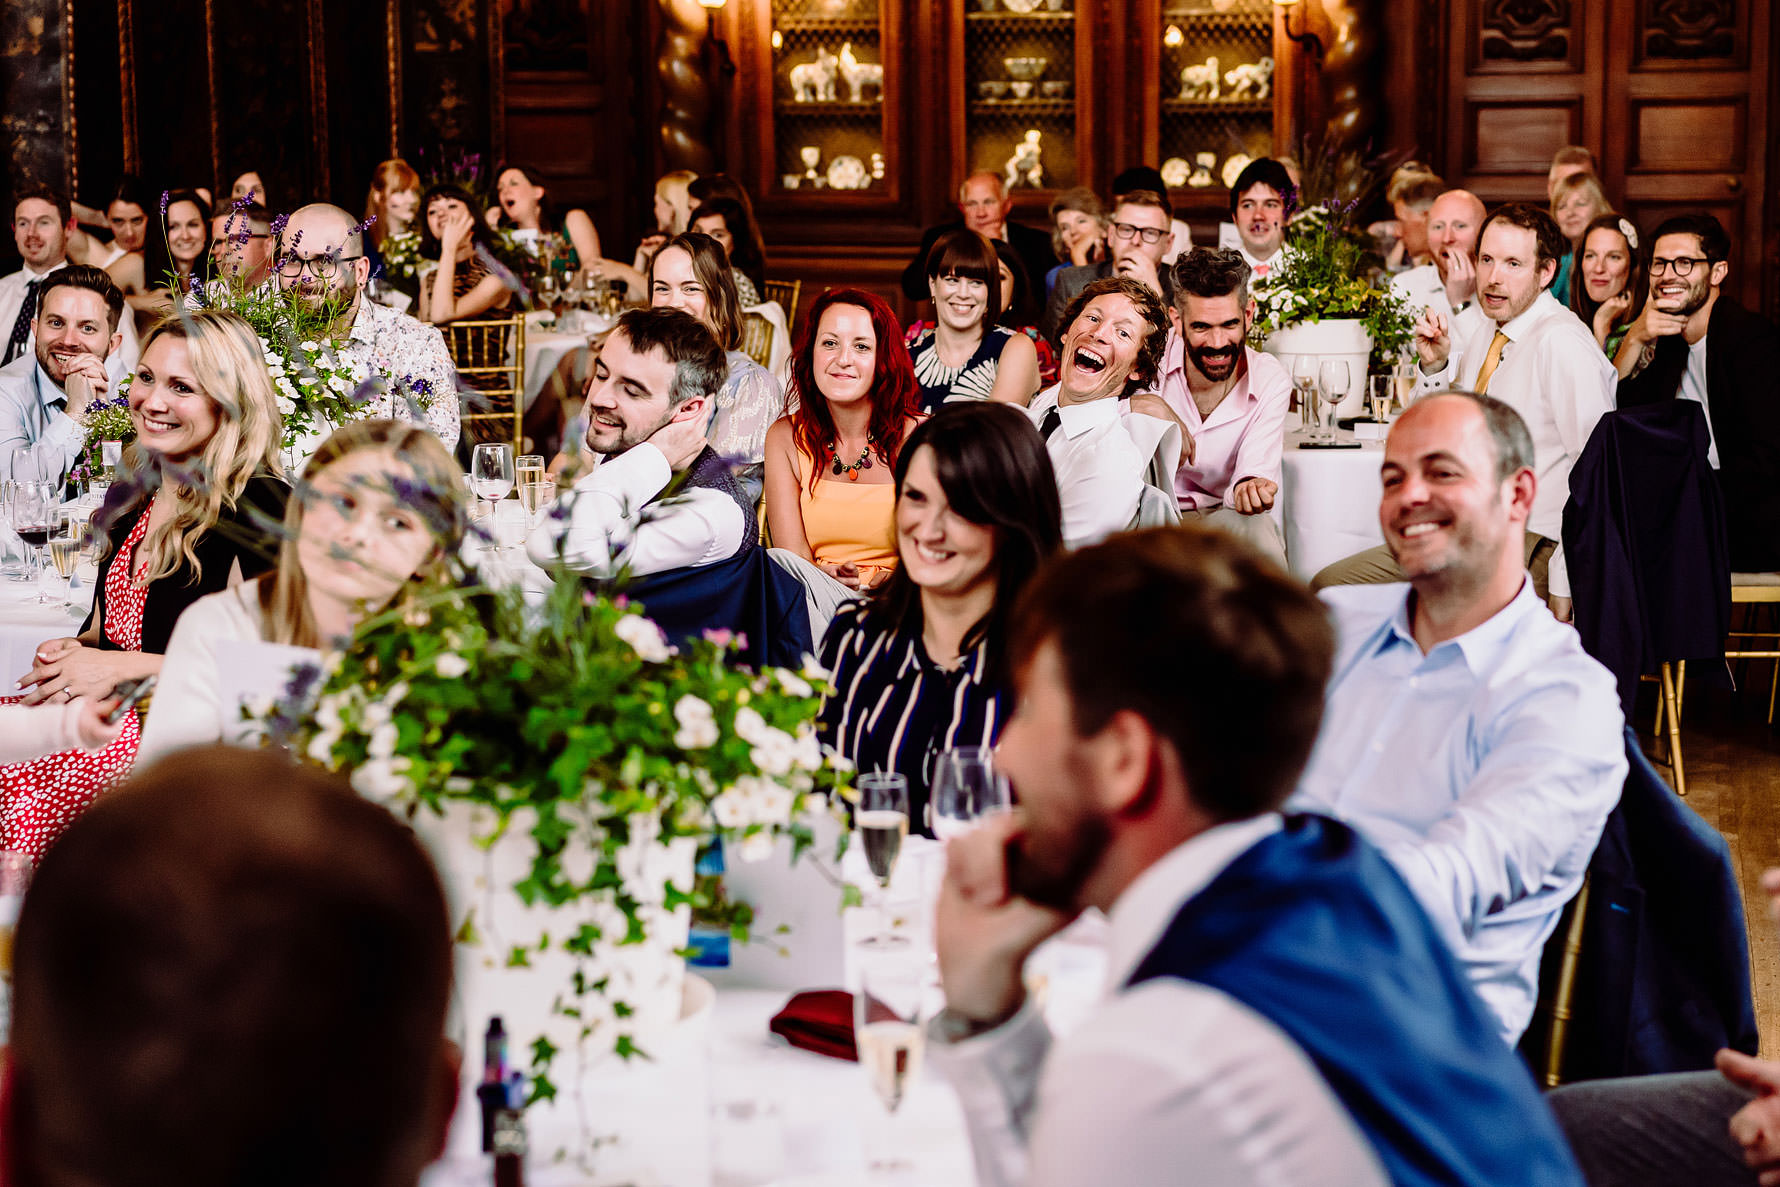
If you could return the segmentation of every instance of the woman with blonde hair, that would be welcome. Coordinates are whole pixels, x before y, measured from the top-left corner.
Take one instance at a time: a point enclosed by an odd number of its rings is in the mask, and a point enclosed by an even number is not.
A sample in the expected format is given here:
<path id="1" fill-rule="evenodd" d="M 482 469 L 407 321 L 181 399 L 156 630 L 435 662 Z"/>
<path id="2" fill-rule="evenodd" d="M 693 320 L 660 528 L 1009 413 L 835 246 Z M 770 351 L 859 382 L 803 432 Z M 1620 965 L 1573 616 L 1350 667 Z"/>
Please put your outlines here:
<path id="1" fill-rule="evenodd" d="M 1592 220 L 1614 212 L 1599 181 L 1593 173 L 1581 172 L 1561 178 L 1552 187 L 1551 213 L 1572 249 L 1562 258 L 1550 289 L 1552 295 L 1573 309 L 1571 285 L 1574 253 L 1582 247 L 1586 231 Z"/>
<path id="2" fill-rule="evenodd" d="M 652 208 L 657 230 L 643 236 L 639 244 L 633 266 L 636 272 L 646 275 L 653 255 L 670 239 L 689 230 L 692 203 L 690 187 L 699 177 L 691 170 L 676 170 L 662 175 L 655 185 Z"/>
<path id="3" fill-rule="evenodd" d="M 168 646 L 157 695 L 160 701 L 142 732 L 143 761 L 182 747 L 213 742 L 253 743 L 260 727 L 243 719 L 241 693 L 270 694 L 286 686 L 293 653 L 241 645 L 262 643 L 321 650 L 342 649 L 362 620 L 459 579 L 455 561 L 468 517 L 462 472 L 434 434 L 401 421 L 380 419 L 349 423 L 328 437 L 311 459 L 285 515 L 276 569 L 260 578 L 200 599 L 182 616 Z"/>
<path id="4" fill-rule="evenodd" d="M 129 385 L 128 402 L 137 437 L 124 455 L 129 479 L 115 484 L 94 523 L 107 536 L 93 608 L 78 635 L 40 644 L 32 671 L 19 682 L 28 704 L 107 696 L 121 682 L 158 674 L 176 620 L 196 600 L 269 569 L 289 493 L 279 458 L 282 422 L 257 336 L 247 321 L 225 310 L 179 311 L 153 326 L 143 337 L 140 363 Z M 0 769 L 0 848 L 39 852 L 105 787 L 128 772 L 140 736 L 133 719 L 118 739 L 96 756 L 70 752 Z"/>

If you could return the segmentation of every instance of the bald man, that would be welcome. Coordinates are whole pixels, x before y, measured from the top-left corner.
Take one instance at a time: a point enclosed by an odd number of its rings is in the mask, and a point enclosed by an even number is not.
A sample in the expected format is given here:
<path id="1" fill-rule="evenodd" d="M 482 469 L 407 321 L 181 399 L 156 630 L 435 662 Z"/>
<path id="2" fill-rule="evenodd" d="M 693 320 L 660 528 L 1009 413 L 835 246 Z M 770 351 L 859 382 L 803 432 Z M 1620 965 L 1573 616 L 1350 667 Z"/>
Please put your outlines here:
<path id="1" fill-rule="evenodd" d="M 1456 189 L 1441 193 L 1427 211 L 1427 241 L 1433 262 L 1409 269 L 1392 278 L 1392 290 L 1407 300 L 1416 312 L 1431 308 L 1447 316 L 1456 333 L 1466 334 L 1486 318 L 1475 299 L 1475 261 L 1479 234 L 1487 213 L 1483 203 L 1471 191 Z"/>
<path id="2" fill-rule="evenodd" d="M 909 301 L 920 302 L 930 298 L 926 266 L 927 253 L 943 233 L 962 227 L 977 231 L 989 239 L 1007 242 L 1018 256 L 1025 276 L 1028 307 L 1019 313 L 1036 318 L 1037 308 L 1042 303 L 1044 275 L 1057 263 L 1049 233 L 1008 220 L 1013 204 L 1002 176 L 984 171 L 969 175 L 960 185 L 956 203 L 961 219 L 926 229 L 918 251 L 902 275 L 902 290 Z"/>
<path id="3" fill-rule="evenodd" d="M 280 290 L 315 310 L 335 312 L 330 337 L 344 356 L 396 381 L 383 396 L 365 407 L 366 417 L 392 417 L 429 427 L 449 449 L 455 449 L 461 431 L 456 371 L 439 330 L 402 313 L 364 298 L 370 267 L 356 220 L 345 210 L 329 204 L 311 204 L 293 213 L 280 231 L 275 246 L 275 274 Z"/>

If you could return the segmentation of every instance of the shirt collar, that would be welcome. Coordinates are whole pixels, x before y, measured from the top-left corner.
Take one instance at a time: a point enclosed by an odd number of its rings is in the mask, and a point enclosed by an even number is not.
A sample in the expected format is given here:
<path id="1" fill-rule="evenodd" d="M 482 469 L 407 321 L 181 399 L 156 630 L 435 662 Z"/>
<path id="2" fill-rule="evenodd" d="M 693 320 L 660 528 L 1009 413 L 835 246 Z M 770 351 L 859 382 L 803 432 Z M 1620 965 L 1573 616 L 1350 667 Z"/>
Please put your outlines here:
<path id="1" fill-rule="evenodd" d="M 35 272 L 27 265 L 21 267 L 20 271 L 27 283 L 41 281 L 53 273 L 67 266 L 67 259 L 64 260 L 41 273 Z"/>
<path id="2" fill-rule="evenodd" d="M 1120 417 L 1123 401 L 1117 397 L 1106 397 L 1083 404 L 1065 406 L 1057 403 L 1061 429 L 1067 438 L 1072 440 L 1099 428 L 1115 423 Z"/>
<path id="3" fill-rule="evenodd" d="M 1448 646 L 1457 647 L 1473 674 L 1485 670 L 1506 643 L 1509 636 L 1527 613 L 1543 607 L 1533 589 L 1530 577 L 1523 575 L 1522 584 L 1512 600 L 1493 616 L 1464 634 L 1442 642 L 1430 651 L 1430 655 Z M 1410 602 L 1414 589 L 1408 588 L 1397 606 L 1395 613 L 1380 626 L 1373 641 L 1362 649 L 1361 655 L 1376 656 L 1397 645 L 1406 645 L 1419 651 L 1419 645 L 1414 639 L 1410 614 Z"/>
<path id="4" fill-rule="evenodd" d="M 1109 916 L 1110 936 L 1107 967 L 1109 992 L 1124 983 L 1157 942 L 1185 902 L 1204 890 L 1232 861 L 1281 827 L 1281 817 L 1274 812 L 1249 819 L 1218 825 L 1181 843 L 1138 876 L 1115 901 Z"/>
<path id="5" fill-rule="evenodd" d="M 1497 329 L 1512 342 L 1520 340 L 1537 325 L 1563 306 L 1546 290 L 1539 295 L 1528 309 L 1507 323 L 1498 325 Z"/>

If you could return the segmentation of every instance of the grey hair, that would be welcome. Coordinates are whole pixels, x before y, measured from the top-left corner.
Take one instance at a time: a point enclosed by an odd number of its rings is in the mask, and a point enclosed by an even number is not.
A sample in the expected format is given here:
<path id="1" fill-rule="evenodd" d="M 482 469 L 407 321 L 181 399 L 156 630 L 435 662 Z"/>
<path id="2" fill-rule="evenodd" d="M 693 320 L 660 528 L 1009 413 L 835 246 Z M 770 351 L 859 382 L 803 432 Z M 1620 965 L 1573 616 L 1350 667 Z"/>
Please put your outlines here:
<path id="1" fill-rule="evenodd" d="M 1523 418 L 1512 406 L 1495 397 L 1461 388 L 1445 388 L 1426 394 L 1423 399 L 1448 396 L 1466 399 L 1475 405 L 1482 417 L 1492 442 L 1496 461 L 1496 477 L 1498 481 L 1506 481 L 1521 470 L 1533 468 L 1535 455 L 1531 435 Z"/>

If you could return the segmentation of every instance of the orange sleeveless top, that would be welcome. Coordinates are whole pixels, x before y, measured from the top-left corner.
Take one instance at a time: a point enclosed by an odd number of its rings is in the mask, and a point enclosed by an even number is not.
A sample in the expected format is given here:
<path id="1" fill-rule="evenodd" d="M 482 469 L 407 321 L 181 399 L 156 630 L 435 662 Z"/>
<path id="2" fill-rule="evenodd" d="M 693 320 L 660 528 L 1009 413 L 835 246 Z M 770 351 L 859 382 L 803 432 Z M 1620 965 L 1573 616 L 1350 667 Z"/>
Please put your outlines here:
<path id="1" fill-rule="evenodd" d="M 805 535 L 816 562 L 837 565 L 850 562 L 859 568 L 866 584 L 873 585 L 898 564 L 894 541 L 894 483 L 870 484 L 819 479 L 812 494 L 804 469 L 812 462 L 800 448 L 796 452 L 800 509 Z"/>

